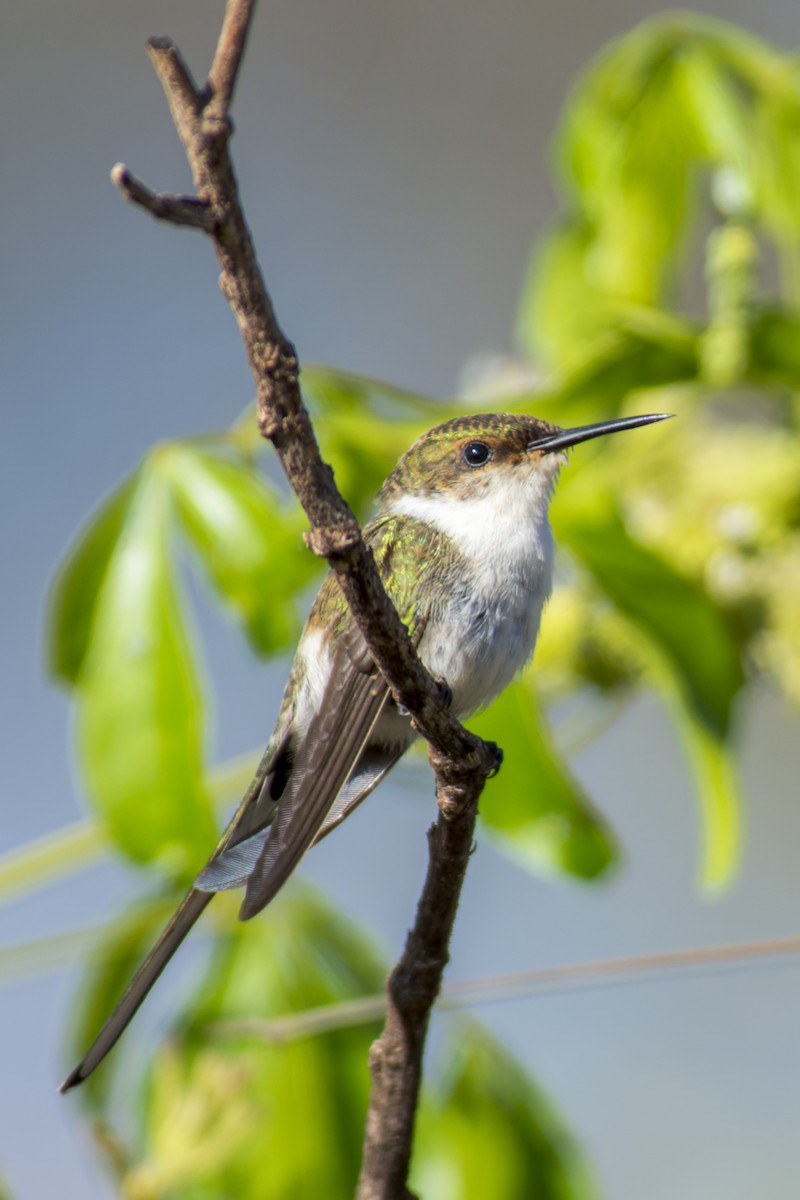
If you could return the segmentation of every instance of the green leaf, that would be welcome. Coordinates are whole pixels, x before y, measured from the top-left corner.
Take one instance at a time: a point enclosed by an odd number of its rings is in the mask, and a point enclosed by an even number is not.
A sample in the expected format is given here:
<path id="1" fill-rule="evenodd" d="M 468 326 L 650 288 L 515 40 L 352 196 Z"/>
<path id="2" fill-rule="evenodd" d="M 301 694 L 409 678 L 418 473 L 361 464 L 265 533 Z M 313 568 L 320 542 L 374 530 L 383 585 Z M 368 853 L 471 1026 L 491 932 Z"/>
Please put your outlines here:
<path id="1" fill-rule="evenodd" d="M 435 424 L 461 413 L 464 404 L 442 404 L 384 382 L 333 368 L 313 364 L 302 368 L 301 382 L 304 398 L 311 408 L 322 457 L 333 466 L 338 489 L 353 509 L 363 518 L 371 512 L 376 493 L 402 454 L 420 434 Z M 265 448 L 265 441 L 258 436 L 255 408 L 251 405 L 229 431 L 229 441 L 245 455 L 251 456 Z"/>
<path id="2" fill-rule="evenodd" d="M 383 971 L 366 939 L 324 901 L 295 886 L 256 922 L 239 923 L 231 897 L 217 897 L 214 906 L 218 934 L 207 973 L 174 1026 L 169 1042 L 153 1053 L 142 1097 L 142 1139 L 132 1152 L 126 1194 L 134 1195 L 146 1179 L 156 1186 L 150 1193 L 188 1200 L 196 1196 L 234 1196 L 239 1200 L 279 1200 L 292 1195 L 341 1200 L 352 1197 L 358 1172 L 368 1085 L 366 1057 L 376 1024 L 276 1043 L 245 1032 L 225 1031 L 224 1021 L 278 1016 L 294 1010 L 334 1003 L 380 990 Z"/>
<path id="3" fill-rule="evenodd" d="M 751 331 L 751 344 L 750 367 L 755 382 L 777 385 L 793 390 L 800 390 L 800 317 L 797 313 L 774 311 L 761 312 L 754 320 Z"/>
<path id="4" fill-rule="evenodd" d="M 176 442 L 161 452 L 163 468 L 171 482 L 181 522 L 220 598 L 238 614 L 256 650 L 266 655 L 291 646 L 300 628 L 296 599 L 320 566 L 304 545 L 300 534 L 305 520 L 301 513 L 282 504 L 279 496 L 245 460 Z"/>
<path id="5" fill-rule="evenodd" d="M 597 1194 L 578 1149 L 563 1124 L 532 1080 L 521 1071 L 516 1060 L 493 1038 L 475 1022 L 459 1018 L 446 1042 L 447 1067 L 443 1077 L 424 1098 L 418 1122 L 410 1185 L 415 1194 L 442 1200 L 588 1200 Z"/>
<path id="6" fill-rule="evenodd" d="M 169 506 L 168 485 L 152 464 L 140 474 L 96 600 L 91 635 L 76 691 L 77 739 L 90 800 L 116 842 L 130 858 L 142 862 L 161 858 L 168 869 L 186 871 L 202 860 L 215 840 L 215 823 L 201 779 L 203 719 L 202 703 L 183 612 L 179 604 L 169 557 L 168 532 Z"/>
<path id="7" fill-rule="evenodd" d="M 334 466 L 337 486 L 355 511 L 364 516 L 373 511 L 375 495 L 399 458 L 420 434 L 433 424 L 447 418 L 434 411 L 424 420 L 387 421 L 364 412 L 355 413 L 328 413 L 318 422 L 318 436 L 323 457 Z"/>
<path id="8" fill-rule="evenodd" d="M 598 288 L 590 270 L 588 260 L 595 235 L 587 220 L 579 218 L 560 222 L 545 235 L 532 258 L 519 304 L 516 321 L 517 342 L 530 359 L 540 358 L 547 364 L 565 364 L 585 350 L 587 339 L 595 339 L 608 324 L 610 315 L 608 297 Z"/>
<path id="9" fill-rule="evenodd" d="M 676 726 L 681 736 L 694 772 L 702 808 L 704 843 L 700 881 L 705 888 L 712 891 L 726 887 L 737 868 L 740 854 L 742 798 L 731 747 L 726 738 L 695 718 L 689 707 L 679 701 L 673 704 Z"/>
<path id="10" fill-rule="evenodd" d="M 735 172 L 747 202 L 751 198 L 753 163 L 753 152 L 756 144 L 752 105 L 746 105 L 739 81 L 732 78 L 728 67 L 703 40 L 688 36 L 675 65 L 676 87 L 681 97 L 685 120 L 692 129 L 696 157 Z"/>
<path id="11" fill-rule="evenodd" d="M 397 419 L 400 411 L 404 417 L 435 411 L 437 401 L 417 393 L 413 393 L 381 380 L 326 365 L 316 364 L 303 365 L 301 373 L 301 387 L 305 401 L 323 414 L 330 412 L 338 415 L 346 411 L 360 416 L 370 410 L 377 415 Z"/>
<path id="12" fill-rule="evenodd" d="M 206 972 L 161 1045 L 152 1047 L 142 1088 L 131 1075 L 130 1058 L 118 1050 L 82 1095 L 118 1150 L 119 1191 L 130 1196 L 169 1196 L 174 1200 L 234 1195 L 238 1200 L 281 1200 L 289 1196 L 350 1200 L 358 1174 L 369 1083 L 365 1063 L 377 1023 L 273 1042 L 259 1036 L 251 1022 L 350 1000 L 379 990 L 385 970 L 361 932 L 308 890 L 293 886 L 257 922 L 239 923 L 235 896 L 217 896 L 207 927 L 216 934 Z M 575 1145 L 536 1087 L 504 1050 L 475 1023 L 461 1019 L 448 1050 L 442 1082 L 423 1099 L 413 1171 L 426 1193 L 443 1200 L 491 1196 L 497 1200 L 587 1200 L 593 1193 Z M 91 1035 L 164 917 L 164 902 L 158 900 L 115 925 L 98 950 L 80 1009 L 80 1045 Z M 119 1100 L 121 1126 L 129 1130 L 131 1093 L 138 1093 L 137 1134 L 121 1140 L 116 1127 Z"/>
<path id="13" fill-rule="evenodd" d="M 791 237 L 796 240 L 800 233 L 800 222 L 796 202 L 797 189 L 800 184 L 800 151 L 797 146 L 800 135 L 800 90 L 795 67 L 791 92 L 776 96 L 764 97 L 758 107 L 758 139 L 757 143 L 759 172 L 756 177 L 755 203 L 758 216 L 778 237 Z"/>
<path id="14" fill-rule="evenodd" d="M 569 106 L 561 135 L 561 157 L 566 176 L 593 231 L 589 278 L 593 286 L 614 299 L 636 304 L 658 303 L 672 266 L 671 257 L 687 220 L 689 193 L 685 182 L 688 165 L 697 148 L 693 125 L 684 111 L 679 61 L 658 31 L 645 25 L 610 48 L 595 68 L 584 77 Z"/>
<path id="15" fill-rule="evenodd" d="M 89 644 L 98 594 L 135 490 L 137 475 L 115 489 L 101 504 L 81 529 L 62 562 L 51 585 L 48 601 L 47 636 L 47 663 L 49 672 L 56 678 L 71 685 L 77 681 Z"/>
<path id="16" fill-rule="evenodd" d="M 796 70 L 791 56 L 775 49 L 771 45 L 748 30 L 718 18 L 698 13 L 682 13 L 665 19 L 679 37 L 691 37 L 702 43 L 715 58 L 724 63 L 734 76 L 739 87 L 746 92 L 761 93 L 767 96 L 785 98 L 797 91 Z"/>
<path id="17" fill-rule="evenodd" d="M 706 843 L 703 879 L 716 887 L 728 879 L 738 858 L 738 792 L 730 747 L 732 706 L 744 680 L 738 650 L 720 612 L 697 584 L 679 574 L 665 561 L 629 537 L 611 502 L 593 495 L 591 512 L 576 507 L 559 509 L 559 533 L 617 609 L 639 632 L 652 657 L 654 675 L 672 698 L 679 716 L 678 724 L 689 749 L 704 812 Z M 579 490 L 573 487 L 568 494 L 573 501 Z"/>
<path id="18" fill-rule="evenodd" d="M 634 315 L 640 328 L 620 329 L 597 340 L 561 378 L 557 390 L 551 397 L 562 420 L 576 423 L 585 418 L 595 419 L 598 409 L 609 416 L 620 410 L 629 393 L 694 382 L 698 377 L 697 343 L 694 335 L 683 326 L 666 318 L 660 320 L 648 310 Z M 633 321 L 634 313 L 627 313 L 628 319 Z"/>
<path id="19" fill-rule="evenodd" d="M 737 649 L 720 612 L 699 586 L 673 569 L 666 561 L 631 539 L 618 515 L 599 496 L 591 497 L 593 512 L 578 513 L 575 506 L 558 508 L 557 535 L 567 543 L 617 609 L 637 625 L 657 650 L 698 718 L 724 735 L 729 729 L 732 703 L 744 680 Z M 572 487 L 568 494 L 571 501 L 579 490 Z"/>
<path id="20" fill-rule="evenodd" d="M 729 218 L 757 216 L 781 240 L 780 261 L 790 260 L 788 272 L 796 300 L 800 291 L 799 222 L 793 201 L 800 172 L 797 131 L 800 126 L 800 85 L 790 63 L 753 37 L 724 23 L 686 14 L 645 22 L 609 46 L 581 78 L 568 103 L 557 140 L 556 157 L 561 169 L 565 218 L 539 254 L 524 291 L 518 326 L 522 344 L 555 365 L 580 357 L 586 340 L 617 327 L 621 305 L 664 306 L 676 281 L 680 254 L 694 236 L 701 192 L 698 181 L 709 175 L 715 203 Z"/>
<path id="21" fill-rule="evenodd" d="M 744 222 L 732 219 L 715 230 L 708 240 L 706 272 L 708 281 L 709 322 L 702 342 L 702 375 L 709 384 L 719 389 L 737 386 L 748 374 L 750 349 L 750 322 L 758 259 L 758 247 L 752 228 Z"/>
<path id="22" fill-rule="evenodd" d="M 506 689 L 484 714 L 469 724 L 480 736 L 497 741 L 504 750 L 504 762 L 496 781 L 490 782 L 481 803 L 480 813 L 483 826 L 500 848 L 527 867 L 567 873 L 585 879 L 596 878 L 617 861 L 618 853 L 611 831 L 557 755 L 539 711 L 530 675 Z"/>

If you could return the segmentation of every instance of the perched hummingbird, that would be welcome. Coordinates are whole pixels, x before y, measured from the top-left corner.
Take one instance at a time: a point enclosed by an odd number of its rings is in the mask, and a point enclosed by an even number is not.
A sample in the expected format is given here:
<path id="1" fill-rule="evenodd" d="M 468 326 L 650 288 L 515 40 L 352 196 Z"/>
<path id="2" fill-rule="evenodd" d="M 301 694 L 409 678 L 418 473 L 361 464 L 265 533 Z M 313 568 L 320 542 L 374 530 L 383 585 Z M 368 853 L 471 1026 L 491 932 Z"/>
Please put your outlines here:
<path id="1" fill-rule="evenodd" d="M 533 654 L 543 607 L 551 591 L 553 541 L 548 516 L 549 502 L 567 448 L 594 437 L 659 421 L 667 414 L 638 416 L 565 430 L 527 415 L 479 414 L 452 419 L 422 435 L 402 457 L 380 490 L 378 514 L 364 532 L 384 583 L 430 674 L 449 685 L 453 712 L 462 719 L 488 704 L 517 674 Z M 165 966 L 217 891 L 244 886 L 241 919 L 253 917 L 273 898 L 308 849 L 352 812 L 387 774 L 416 737 L 408 715 L 399 710 L 347 608 L 332 572 L 327 574 L 302 633 L 273 734 L 247 793 L 210 859 L 85 1056 L 60 1087 L 64 1092 L 88 1077 L 115 1044 Z"/>

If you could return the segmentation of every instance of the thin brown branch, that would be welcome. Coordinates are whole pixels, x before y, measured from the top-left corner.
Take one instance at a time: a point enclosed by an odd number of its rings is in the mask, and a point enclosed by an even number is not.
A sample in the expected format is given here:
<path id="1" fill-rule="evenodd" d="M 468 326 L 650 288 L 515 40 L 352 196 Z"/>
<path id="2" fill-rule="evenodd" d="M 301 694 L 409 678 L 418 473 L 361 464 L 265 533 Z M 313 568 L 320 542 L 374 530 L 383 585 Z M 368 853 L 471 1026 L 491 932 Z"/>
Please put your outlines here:
<path id="1" fill-rule="evenodd" d="M 459 899 L 472 847 L 478 798 L 484 782 L 478 775 L 456 780 L 441 762 L 437 775 L 437 799 L 440 811 L 437 823 L 429 829 L 429 865 L 414 924 L 408 935 L 402 957 L 392 971 L 387 984 L 387 1014 L 383 1032 L 371 1048 L 370 1062 L 373 1084 L 365 1131 L 364 1150 L 356 1200 L 391 1200 L 411 1196 L 406 1187 L 422 1071 L 422 1060 L 431 1011 L 440 990 Z"/>
<path id="2" fill-rule="evenodd" d="M 230 0 L 226 8 L 219 41 L 209 73 L 208 84 L 210 92 L 209 107 L 214 106 L 227 115 L 231 102 L 255 7 L 256 0 Z"/>
<path id="3" fill-rule="evenodd" d="M 111 180 L 122 192 L 125 198 L 143 208 L 156 218 L 180 226 L 193 228 L 208 232 L 211 228 L 212 216 L 207 205 L 193 197 L 150 191 L 123 163 L 118 163 L 111 170 Z"/>
<path id="4" fill-rule="evenodd" d="M 176 130 L 188 155 L 190 139 L 196 136 L 202 104 L 200 95 L 177 47 L 168 37 L 155 37 L 148 39 L 147 48 L 151 61 L 164 90 Z"/>
<path id="5" fill-rule="evenodd" d="M 220 284 L 239 325 L 257 387 L 259 422 L 263 435 L 272 441 L 289 480 L 312 526 L 306 539 L 313 552 L 328 559 L 371 650 L 399 703 L 411 713 L 418 731 L 443 755 L 469 769 L 487 775 L 498 767 L 497 750 L 466 731 L 442 706 L 441 690 L 420 664 L 407 632 L 386 594 L 355 517 L 336 489 L 330 467 L 323 462 L 299 388 L 299 368 L 294 347 L 281 330 L 263 280 L 242 208 L 227 144 L 231 129 L 227 111 L 216 106 L 212 117 L 203 108 L 203 99 L 172 40 L 160 38 L 149 41 L 148 49 L 166 94 L 172 116 L 187 154 L 200 201 L 210 212 L 210 226 L 221 271 Z M 251 12 L 241 0 L 228 0 L 241 22 Z M 229 36 L 238 44 L 241 27 Z M 224 29 L 236 25 L 226 17 Z M 235 56 L 232 51 L 224 60 L 230 64 Z M 236 78 L 229 80 L 231 92 Z"/>
<path id="6" fill-rule="evenodd" d="M 405 1187 L 424 1044 L 431 1007 L 440 987 L 460 891 L 469 857 L 478 799 L 486 778 L 497 769 L 501 758 L 496 747 L 467 732 L 447 710 L 442 690 L 421 665 L 407 632 L 385 592 L 354 515 L 336 489 L 330 467 L 323 462 L 300 392 L 296 351 L 280 327 L 264 283 L 242 208 L 228 146 L 231 129 L 229 109 L 254 8 L 254 0 L 229 0 L 211 76 L 203 91 L 197 89 L 175 45 L 167 39 L 151 39 L 147 46 L 186 154 L 220 267 L 220 285 L 238 323 L 257 387 L 259 427 L 271 442 L 310 522 L 308 545 L 331 563 L 353 614 L 378 665 L 400 705 L 411 713 L 415 726 L 430 744 L 430 757 L 437 779 L 438 821 L 430 835 L 431 850 L 427 881 L 403 957 L 389 980 L 389 1008 L 386 1029 L 372 1051 L 373 1084 L 359 1197 L 391 1200 L 408 1195 Z M 137 201 L 153 212 L 152 193 L 137 181 Z M 176 206 L 174 212 L 185 217 L 186 207 Z M 167 203 L 159 215 L 170 220 Z"/>

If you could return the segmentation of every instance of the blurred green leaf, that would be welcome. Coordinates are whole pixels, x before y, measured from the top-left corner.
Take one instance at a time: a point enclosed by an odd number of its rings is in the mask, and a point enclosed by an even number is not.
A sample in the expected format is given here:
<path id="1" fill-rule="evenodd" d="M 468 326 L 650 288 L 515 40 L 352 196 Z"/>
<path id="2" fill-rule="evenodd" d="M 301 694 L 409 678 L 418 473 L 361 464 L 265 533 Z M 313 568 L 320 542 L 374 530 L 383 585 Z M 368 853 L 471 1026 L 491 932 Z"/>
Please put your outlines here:
<path id="1" fill-rule="evenodd" d="M 202 781 L 203 706 L 186 630 L 186 614 L 179 606 L 171 564 L 168 532 L 169 502 L 168 485 L 152 463 L 141 471 L 96 601 L 90 641 L 79 678 L 76 699 L 78 743 L 90 799 L 116 842 L 129 857 L 142 862 L 160 859 L 169 870 L 186 870 L 203 858 L 215 840 L 215 824 Z"/>
<path id="2" fill-rule="evenodd" d="M 380 990 L 384 970 L 371 946 L 358 929 L 310 891 L 295 886 L 257 921 L 240 924 L 234 897 L 218 896 L 208 918 L 216 935 L 205 977 L 192 991 L 167 1040 L 151 1054 L 139 1096 L 138 1133 L 122 1137 L 114 1130 L 116 1100 L 127 1107 L 133 1086 L 129 1060 L 116 1053 L 81 1094 L 92 1115 L 104 1111 L 104 1143 L 113 1143 L 121 1193 L 133 1200 L 183 1200 L 227 1196 L 242 1200 L 316 1196 L 339 1200 L 351 1197 L 358 1174 L 369 1083 L 365 1055 L 379 1023 L 276 1042 L 245 1031 L 237 1023 L 338 1003 Z M 462 1018 L 447 1045 L 444 1078 L 423 1103 L 413 1170 L 418 1187 L 439 1200 L 492 1196 L 494 1200 L 587 1200 L 593 1193 L 575 1144 L 536 1087 L 499 1045 L 473 1021 Z M 158 900 L 114 927 L 97 951 L 76 1034 L 83 1041 L 116 998 L 121 983 L 163 920 L 163 903 Z"/>
<path id="3" fill-rule="evenodd" d="M 750 368 L 755 382 L 766 383 L 800 391 L 800 314 L 767 309 L 756 316 L 751 329 Z"/>
<path id="4" fill-rule="evenodd" d="M 49 672 L 56 678 L 71 685 L 77 681 L 88 648 L 98 594 L 135 490 L 137 475 L 126 480 L 105 499 L 80 530 L 61 564 L 51 585 L 48 601 L 47 634 L 47 662 Z"/>
<path id="5" fill-rule="evenodd" d="M 773 95 L 763 97 L 758 107 L 759 126 L 757 146 L 760 170 L 756 179 L 755 206 L 761 220 L 780 237 L 790 236 L 795 239 L 800 235 L 800 218 L 796 203 L 797 190 L 800 185 L 800 149 L 797 142 L 800 137 L 800 82 L 795 68 L 790 90 L 785 91 L 779 98 Z"/>
<path id="6" fill-rule="evenodd" d="M 744 205 L 748 211 L 751 205 L 754 135 L 752 107 L 747 106 L 739 81 L 733 78 L 726 64 L 704 40 L 694 37 L 688 32 L 675 60 L 675 87 L 682 100 L 682 109 L 687 128 L 692 131 L 691 146 L 694 157 L 723 167 L 737 176 Z M 739 208 L 729 215 L 741 215 Z"/>
<path id="7" fill-rule="evenodd" d="M 668 563 L 632 540 L 612 507 L 596 495 L 590 498 L 591 509 L 559 508 L 559 533 L 617 609 L 632 622 L 655 653 L 659 680 L 673 694 L 681 712 L 680 726 L 689 746 L 705 816 L 706 843 L 705 880 L 721 884 L 732 869 L 738 854 L 738 792 L 731 760 L 730 740 L 732 705 L 744 681 L 738 650 L 719 611 L 698 585 L 674 571 Z M 568 494 L 574 500 L 577 488 Z"/>
<path id="8" fill-rule="evenodd" d="M 584 352 L 587 342 L 596 338 L 609 323 L 609 298 L 597 287 L 590 268 L 589 256 L 595 233 L 585 218 L 563 219 L 544 235 L 530 264 L 519 305 L 516 320 L 517 344 L 531 359 L 541 357 L 545 363 L 562 365 Z"/>
<path id="9" fill-rule="evenodd" d="M 681 62 L 654 26 L 646 24 L 612 46 L 582 80 L 569 102 L 559 138 L 560 159 L 567 182 L 591 228 L 592 242 L 584 258 L 586 276 L 596 293 L 618 301 L 645 305 L 658 303 L 675 265 L 672 257 L 685 226 L 689 196 L 685 177 L 688 164 L 699 148 L 693 122 L 686 114 Z"/>
<path id="10" fill-rule="evenodd" d="M 698 378 L 697 343 L 693 334 L 680 323 L 648 313 L 627 314 L 638 322 L 638 328 L 625 329 L 620 321 L 619 331 L 599 339 L 560 379 L 552 398 L 564 420 L 574 423 L 599 411 L 610 416 L 619 411 L 627 396 L 633 392 L 690 383 Z"/>
<path id="11" fill-rule="evenodd" d="M 738 78 L 739 87 L 746 92 L 760 93 L 777 98 L 788 98 L 796 88 L 795 70 L 792 58 L 777 50 L 750 30 L 716 17 L 694 12 L 679 12 L 664 18 L 664 24 L 671 36 L 684 41 L 690 38 L 702 44 Z"/>
<path id="12" fill-rule="evenodd" d="M 410 410 L 411 414 L 425 415 L 435 411 L 437 402 L 428 397 L 402 389 L 387 382 L 342 369 L 320 364 L 308 364 L 302 367 L 301 384 L 304 400 L 323 415 L 329 412 L 338 415 L 348 412 L 361 416 L 367 411 L 371 411 L 376 415 L 397 419 L 399 410 Z"/>
<path id="13" fill-rule="evenodd" d="M 364 937 L 324 902 L 296 886 L 257 921 L 239 924 L 231 897 L 217 897 L 214 907 L 218 932 L 207 974 L 180 1018 L 167 1052 L 153 1054 L 142 1099 L 142 1142 L 133 1156 L 135 1165 L 126 1179 L 126 1195 L 167 1195 L 171 1197 L 234 1196 L 239 1200 L 316 1196 L 337 1200 L 352 1196 L 358 1172 L 368 1081 L 365 1063 L 369 1043 L 377 1030 L 376 1024 L 278 1044 L 250 1035 L 225 1033 L 223 1021 L 243 1017 L 267 1017 L 372 993 L 380 988 L 384 971 Z M 233 1104 L 238 1120 L 231 1122 L 225 1108 Z"/>
<path id="14" fill-rule="evenodd" d="M 686 704 L 673 703 L 676 725 L 686 748 L 696 781 L 702 809 L 704 837 L 704 847 L 700 877 L 702 885 L 709 890 L 721 888 L 728 884 L 738 865 L 740 851 L 742 802 L 739 782 L 730 743 L 719 731 L 698 720 Z"/>
<path id="15" fill-rule="evenodd" d="M 574 507 L 570 511 L 561 505 L 558 535 L 567 543 L 617 609 L 637 624 L 666 661 L 698 718 L 723 734 L 729 729 L 732 702 L 744 680 L 737 649 L 719 611 L 697 584 L 674 571 L 667 562 L 631 539 L 619 517 L 596 496 L 593 511 L 579 514 Z"/>
<path id="16" fill-rule="evenodd" d="M 586 340 L 617 328 L 620 305 L 664 306 L 677 282 L 681 254 L 695 232 L 704 187 L 725 217 L 754 217 L 779 244 L 779 258 L 793 302 L 800 303 L 800 222 L 794 200 L 800 175 L 800 77 L 792 61 L 741 29 L 700 15 L 688 13 L 648 20 L 609 45 L 580 79 L 568 102 L 555 145 L 565 198 L 563 219 L 536 256 L 519 306 L 518 333 L 523 348 L 561 366 L 582 356 Z"/>
<path id="17" fill-rule="evenodd" d="M 748 372 L 751 343 L 750 329 L 753 290 L 758 260 L 758 247 L 752 229 L 743 221 L 731 219 L 714 231 L 707 242 L 707 264 L 709 319 L 702 343 L 701 368 L 704 379 L 717 388 L 736 387 Z"/>
<path id="18" fill-rule="evenodd" d="M 357 513 L 364 516 L 372 512 L 376 494 L 400 456 L 426 428 L 442 418 L 437 412 L 423 420 L 386 421 L 363 411 L 359 413 L 327 413 L 319 422 L 317 431 L 323 457 L 334 466 L 337 486 Z"/>
<path id="19" fill-rule="evenodd" d="M 480 813 L 482 825 L 502 849 L 525 866 L 570 874 L 587 880 L 599 876 L 618 860 L 618 851 L 610 829 L 559 758 L 539 712 L 530 675 L 507 688 L 482 715 L 468 724 L 483 737 L 496 740 L 504 749 L 504 763 L 496 781 L 489 783 L 482 799 Z"/>
<path id="20" fill-rule="evenodd" d="M 303 395 L 315 418 L 315 428 L 322 456 L 335 470 L 337 487 L 353 509 L 363 517 L 371 513 L 375 495 L 400 456 L 422 432 L 460 411 L 462 406 L 450 407 L 386 383 L 343 370 L 313 364 L 303 367 L 301 381 Z M 230 441 L 243 453 L 251 455 L 265 449 L 265 442 L 258 434 L 254 407 L 250 406 L 231 429 Z"/>
<path id="21" fill-rule="evenodd" d="M 423 1101 L 409 1187 L 417 1194 L 442 1200 L 589 1200 L 597 1194 L 578 1150 L 564 1126 L 530 1078 L 522 1072 L 510 1054 L 475 1022 L 459 1019 L 446 1043 L 447 1069 Z"/>
<path id="22" fill-rule="evenodd" d="M 301 627 L 295 599 L 320 567 L 318 562 L 302 543 L 302 530 L 306 523 L 300 511 L 281 503 L 280 497 L 245 460 L 175 442 L 162 452 L 162 467 L 171 483 L 181 521 L 216 591 L 241 619 L 257 651 L 267 655 L 292 645 Z"/>

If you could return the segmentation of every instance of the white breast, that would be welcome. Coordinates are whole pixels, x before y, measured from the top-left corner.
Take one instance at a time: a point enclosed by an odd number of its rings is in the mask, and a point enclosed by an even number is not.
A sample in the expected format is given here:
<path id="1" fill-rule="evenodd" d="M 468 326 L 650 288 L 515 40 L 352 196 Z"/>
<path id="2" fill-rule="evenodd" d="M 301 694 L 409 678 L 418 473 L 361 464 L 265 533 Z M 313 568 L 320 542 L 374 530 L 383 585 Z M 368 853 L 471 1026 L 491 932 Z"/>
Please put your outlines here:
<path id="1" fill-rule="evenodd" d="M 419 651 L 433 676 L 446 679 L 454 694 L 454 711 L 461 717 L 484 706 L 509 683 L 533 653 L 543 608 L 552 587 L 553 540 L 548 518 L 549 500 L 560 463 L 555 457 L 550 470 L 531 470 L 521 479 L 521 467 L 493 473 L 482 496 L 458 501 L 435 494 L 426 496 L 408 495 L 395 501 L 393 511 L 428 523 L 449 538 L 471 565 L 468 578 L 453 587 L 442 611 L 432 613 Z"/>

